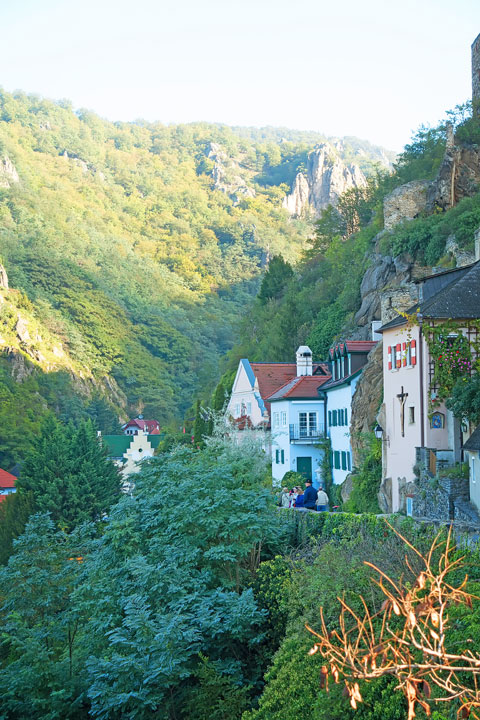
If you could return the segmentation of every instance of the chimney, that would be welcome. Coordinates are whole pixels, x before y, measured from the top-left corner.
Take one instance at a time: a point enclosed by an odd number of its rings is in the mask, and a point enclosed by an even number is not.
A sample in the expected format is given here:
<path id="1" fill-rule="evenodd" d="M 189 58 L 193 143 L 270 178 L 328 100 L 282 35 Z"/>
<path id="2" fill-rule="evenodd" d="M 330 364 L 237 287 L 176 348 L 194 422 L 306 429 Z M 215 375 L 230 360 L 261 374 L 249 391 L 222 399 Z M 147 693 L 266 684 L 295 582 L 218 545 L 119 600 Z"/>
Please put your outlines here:
<path id="1" fill-rule="evenodd" d="M 475 232 L 474 236 L 475 248 L 475 261 L 479 261 L 480 259 L 480 226 Z"/>
<path id="2" fill-rule="evenodd" d="M 382 334 L 377 333 L 378 328 L 380 328 L 382 324 L 381 320 L 374 320 L 372 321 L 371 322 L 371 337 L 372 341 L 377 342 L 381 340 L 382 338 Z"/>
<path id="3" fill-rule="evenodd" d="M 296 356 L 296 363 L 297 377 L 304 376 L 310 376 L 313 374 L 312 361 L 312 352 L 308 346 L 301 346 L 297 349 Z"/>

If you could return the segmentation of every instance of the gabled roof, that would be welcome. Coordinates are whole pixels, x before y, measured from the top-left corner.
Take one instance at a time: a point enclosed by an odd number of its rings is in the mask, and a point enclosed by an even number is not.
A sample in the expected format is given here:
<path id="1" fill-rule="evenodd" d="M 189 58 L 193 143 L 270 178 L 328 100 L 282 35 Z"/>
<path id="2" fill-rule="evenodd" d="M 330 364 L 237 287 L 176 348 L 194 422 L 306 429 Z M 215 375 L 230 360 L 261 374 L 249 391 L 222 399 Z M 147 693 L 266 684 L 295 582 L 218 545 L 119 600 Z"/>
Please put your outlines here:
<path id="1" fill-rule="evenodd" d="M 405 314 L 421 313 L 426 319 L 475 319 L 480 318 L 480 260 L 472 265 L 441 273 L 437 283 L 437 275 L 430 276 L 424 278 L 425 300 L 416 304 L 407 310 Z M 408 320 L 403 316 L 397 316 L 376 331 L 382 333 L 386 330 L 406 324 Z"/>
<path id="2" fill-rule="evenodd" d="M 326 376 L 305 376 L 295 377 L 278 390 L 268 398 L 269 402 L 280 400 L 305 399 L 311 399 L 320 400 L 318 393 L 318 389 L 327 382 L 330 378 Z"/>
<path id="3" fill-rule="evenodd" d="M 0 488 L 15 488 L 15 483 L 17 479 L 15 476 L 0 468 Z"/>
<path id="4" fill-rule="evenodd" d="M 123 430 L 129 427 L 137 427 L 142 430 L 147 432 L 149 434 L 160 434 L 160 426 L 157 420 L 148 420 L 137 418 L 130 420 L 125 424 L 121 426 Z"/>
<path id="5" fill-rule="evenodd" d="M 360 353 L 369 353 L 370 351 L 377 343 L 376 341 L 355 341 L 347 340 L 349 341 L 338 342 L 329 349 L 329 358 L 333 359 L 334 356 Z"/>
<path id="6" fill-rule="evenodd" d="M 466 442 L 463 447 L 464 450 L 476 452 L 480 451 L 480 426 L 478 426 Z"/>

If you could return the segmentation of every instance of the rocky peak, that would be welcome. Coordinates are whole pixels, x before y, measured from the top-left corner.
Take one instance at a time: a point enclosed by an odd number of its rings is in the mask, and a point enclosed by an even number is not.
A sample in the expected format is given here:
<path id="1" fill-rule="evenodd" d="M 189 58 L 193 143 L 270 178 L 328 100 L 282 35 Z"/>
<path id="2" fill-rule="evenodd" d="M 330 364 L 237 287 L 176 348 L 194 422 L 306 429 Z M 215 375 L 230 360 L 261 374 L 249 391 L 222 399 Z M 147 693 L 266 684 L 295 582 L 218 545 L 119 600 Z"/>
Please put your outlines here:
<path id="1" fill-rule="evenodd" d="M 298 173 L 296 177 L 290 194 L 286 196 L 283 202 L 283 206 L 291 215 L 300 215 L 308 211 L 319 217 L 321 213 L 328 205 L 337 203 L 338 199 L 346 190 L 356 187 L 362 187 L 366 186 L 366 180 L 360 168 L 356 164 L 346 165 L 337 153 L 344 148 L 340 140 L 333 147 L 330 143 L 322 143 L 308 154 L 306 173 Z"/>

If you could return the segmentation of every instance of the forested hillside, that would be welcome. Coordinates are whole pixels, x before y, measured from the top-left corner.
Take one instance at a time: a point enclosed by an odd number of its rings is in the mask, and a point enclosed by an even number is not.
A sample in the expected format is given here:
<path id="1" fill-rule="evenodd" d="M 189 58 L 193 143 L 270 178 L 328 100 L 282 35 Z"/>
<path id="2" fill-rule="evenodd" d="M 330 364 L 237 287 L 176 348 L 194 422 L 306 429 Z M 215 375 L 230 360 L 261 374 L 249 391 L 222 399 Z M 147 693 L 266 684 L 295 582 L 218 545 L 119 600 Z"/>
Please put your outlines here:
<path id="1" fill-rule="evenodd" d="M 110 123 L 87 111 L 74 112 L 68 102 L 55 103 L 33 96 L 0 92 L 0 260 L 8 273 L 10 288 L 0 319 L 3 344 L 11 352 L 0 355 L 0 371 L 4 379 L 1 416 L 5 426 L 20 406 L 37 408 L 30 419 L 26 413 L 16 420 L 15 437 L 29 438 L 33 424 L 49 407 L 65 418 L 87 415 L 93 388 L 116 415 L 141 412 L 158 417 L 162 424 L 182 416 L 200 388 L 211 386 L 219 374 L 218 358 L 233 345 L 238 323 L 254 296 L 269 256 L 280 254 L 295 263 L 312 231 L 309 219 L 290 218 L 280 204 L 313 144 L 325 138 L 311 133 L 235 128 L 203 124 L 168 126 L 143 123 Z M 345 160 L 354 161 L 367 172 L 384 157 L 381 150 L 351 138 L 343 143 Z M 11 373 L 12 352 L 29 358 L 28 382 L 16 382 Z M 63 364 L 48 362 L 42 346 L 47 335 L 69 361 Z M 15 331 L 19 319 L 29 315 L 29 343 Z M 7 449 L 9 462 L 16 443 Z"/>
<path id="2" fill-rule="evenodd" d="M 328 206 L 315 226 L 315 234 L 307 243 L 295 268 L 286 268 L 280 263 L 271 264 L 255 302 L 244 319 L 238 343 L 230 354 L 229 371 L 234 370 L 241 356 L 256 361 L 291 361 L 298 345 L 308 343 L 317 358 L 324 358 L 332 341 L 338 337 L 354 337 L 358 330 L 355 316 L 361 304 L 360 287 L 366 270 L 383 259 L 403 256 L 426 274 L 434 266 L 453 267 L 456 261 L 447 248 L 447 240 L 454 237 L 460 251 L 473 251 L 474 232 L 480 225 L 480 196 L 477 185 L 473 184 L 469 197 L 465 197 L 454 207 L 445 211 L 440 208 L 403 223 L 388 231 L 384 231 L 383 199 L 396 188 L 415 180 L 431 180 L 436 176 L 445 154 L 447 123 L 443 122 L 436 128 L 421 128 L 397 159 L 392 173 L 378 173 L 370 177 L 366 188 L 348 190 L 340 199 L 336 207 Z M 467 147 L 477 148 L 480 141 L 480 126 L 478 117 L 471 117 L 471 107 L 468 103 L 448 113 L 446 118 L 456 130 L 457 141 Z"/>

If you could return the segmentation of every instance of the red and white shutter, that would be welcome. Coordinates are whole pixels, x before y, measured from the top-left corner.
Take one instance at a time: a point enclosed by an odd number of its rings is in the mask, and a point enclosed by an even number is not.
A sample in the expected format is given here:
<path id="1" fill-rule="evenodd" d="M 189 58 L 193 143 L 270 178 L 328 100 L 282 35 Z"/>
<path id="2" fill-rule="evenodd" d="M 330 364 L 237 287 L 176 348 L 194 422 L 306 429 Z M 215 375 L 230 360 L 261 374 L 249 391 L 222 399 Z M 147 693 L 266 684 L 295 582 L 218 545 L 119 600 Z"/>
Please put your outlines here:
<path id="1" fill-rule="evenodd" d="M 407 364 L 407 357 L 406 342 L 405 342 L 403 343 L 402 344 L 402 365 L 404 368 Z"/>
<path id="2" fill-rule="evenodd" d="M 412 340 L 410 344 L 411 352 L 411 365 L 414 366 L 416 365 L 416 341 Z"/>
<path id="3" fill-rule="evenodd" d="M 390 346 L 388 346 L 388 370 L 392 370 L 392 347 Z"/>
<path id="4" fill-rule="evenodd" d="M 401 367 L 401 343 L 398 343 L 396 346 L 396 367 L 397 369 Z"/>

